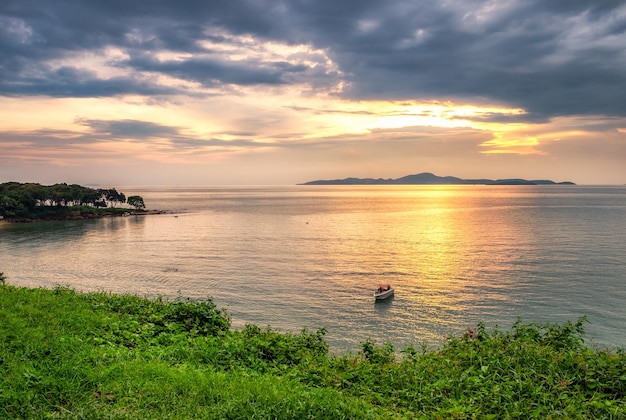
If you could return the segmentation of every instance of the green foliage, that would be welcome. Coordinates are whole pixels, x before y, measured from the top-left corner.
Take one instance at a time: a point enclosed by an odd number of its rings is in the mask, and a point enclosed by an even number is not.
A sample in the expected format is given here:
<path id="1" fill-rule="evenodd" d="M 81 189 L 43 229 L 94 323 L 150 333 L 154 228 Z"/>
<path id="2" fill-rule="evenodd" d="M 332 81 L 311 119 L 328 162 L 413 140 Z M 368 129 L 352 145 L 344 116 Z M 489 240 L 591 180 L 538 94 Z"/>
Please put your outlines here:
<path id="1" fill-rule="evenodd" d="M 11 219 L 32 219 L 63 218 L 76 214 L 83 215 L 96 213 L 96 208 L 107 208 L 107 201 L 113 208 L 116 203 L 126 203 L 126 196 L 114 188 L 108 189 L 94 189 L 74 184 L 70 185 L 64 183 L 48 186 L 32 183 L 25 183 L 10 182 L 0 184 L 0 216 Z"/>
<path id="2" fill-rule="evenodd" d="M 137 195 L 132 196 L 128 197 L 127 202 L 128 204 L 132 206 L 136 209 L 139 210 L 143 210 L 145 209 L 145 205 L 144 201 L 142 197 Z"/>
<path id="3" fill-rule="evenodd" d="M 210 298 L 205 301 L 196 302 L 188 299 L 183 301 L 179 300 L 165 306 L 163 320 L 164 324 L 171 323 L 176 323 L 185 331 L 200 335 L 219 335 L 228 331 L 230 327 L 230 317 L 222 310 L 217 308 Z"/>
<path id="4" fill-rule="evenodd" d="M 189 299 L 179 299 L 171 302 L 161 299 L 147 299 L 132 295 L 115 295 L 104 293 L 93 293 L 86 296 L 95 307 L 120 315 L 119 319 L 115 322 L 107 324 L 101 337 L 103 340 L 133 348 L 142 345 L 153 344 L 155 339 L 162 335 L 183 334 L 187 337 L 223 335 L 229 331 L 230 325 L 230 316 L 223 310 L 216 307 L 211 298 L 201 301 L 193 301 Z"/>
<path id="5" fill-rule="evenodd" d="M 27 213 L 30 202 L 27 197 L 22 197 L 17 193 L 12 191 L 4 194 L 0 194 L 0 215 L 8 218 L 17 217 Z"/>
<path id="6" fill-rule="evenodd" d="M 271 367 L 286 366 L 295 366 L 306 360 L 311 360 L 328 354 L 328 346 L 324 339 L 326 329 L 320 329 L 313 334 L 305 329 L 298 334 L 280 333 L 269 328 L 262 329 L 255 325 L 247 324 L 242 332 L 241 337 L 241 344 L 235 352 L 239 353 L 229 356 L 245 362 L 246 367 L 262 371 L 266 370 Z"/>
<path id="7" fill-rule="evenodd" d="M 438 350 L 408 348 L 398 356 L 390 344 L 362 343 L 359 354 L 329 355 L 323 329 L 316 332 L 285 333 L 248 324 L 241 330 L 230 330 L 230 318 L 209 299 L 200 301 L 152 299 L 104 293 L 77 293 L 69 288 L 31 289 L 0 284 L 0 418 L 364 418 L 626 418 L 626 355 L 623 350 L 610 351 L 584 346 L 584 318 L 559 325 L 516 324 L 508 331 L 488 330 L 481 324 L 460 336 L 451 338 Z"/>
<path id="8" fill-rule="evenodd" d="M 114 203 L 122 203 L 122 204 L 126 202 L 126 198 L 124 194 L 118 191 L 114 188 L 109 189 L 98 189 L 97 191 L 100 195 L 100 196 L 107 200 L 114 208 Z"/>
<path id="9" fill-rule="evenodd" d="M 377 347 L 374 342 L 370 338 L 366 342 L 362 343 L 362 354 L 366 360 L 372 363 L 379 364 L 392 363 L 395 359 L 395 355 L 392 343 L 386 343 L 381 347 Z"/>

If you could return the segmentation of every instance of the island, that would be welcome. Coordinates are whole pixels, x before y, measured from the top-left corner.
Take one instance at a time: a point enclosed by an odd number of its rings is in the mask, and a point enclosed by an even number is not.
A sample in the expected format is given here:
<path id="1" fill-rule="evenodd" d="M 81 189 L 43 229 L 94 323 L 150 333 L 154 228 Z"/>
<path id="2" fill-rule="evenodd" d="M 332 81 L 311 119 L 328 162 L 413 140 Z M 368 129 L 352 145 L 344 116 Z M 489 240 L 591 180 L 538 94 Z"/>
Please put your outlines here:
<path id="1" fill-rule="evenodd" d="M 103 189 L 101 188 L 95 189 L 74 184 L 70 185 L 63 183 L 46 186 L 35 183 L 6 182 L 0 184 L 0 221 L 9 222 L 27 222 L 49 220 L 77 220 L 97 218 L 109 216 L 127 216 L 133 214 L 151 214 L 160 213 L 160 211 L 146 210 L 144 201 L 141 196 L 132 196 L 126 197 L 124 193 L 119 192 L 114 188 Z"/>
<path id="2" fill-rule="evenodd" d="M 426 172 L 410 175 L 395 179 L 371 178 L 350 178 L 330 180 L 318 180 L 306 182 L 298 185 L 577 185 L 571 181 L 557 182 L 550 180 L 528 180 L 519 178 L 490 180 L 492 179 L 464 179 L 452 176 L 438 176 L 432 173 Z"/>

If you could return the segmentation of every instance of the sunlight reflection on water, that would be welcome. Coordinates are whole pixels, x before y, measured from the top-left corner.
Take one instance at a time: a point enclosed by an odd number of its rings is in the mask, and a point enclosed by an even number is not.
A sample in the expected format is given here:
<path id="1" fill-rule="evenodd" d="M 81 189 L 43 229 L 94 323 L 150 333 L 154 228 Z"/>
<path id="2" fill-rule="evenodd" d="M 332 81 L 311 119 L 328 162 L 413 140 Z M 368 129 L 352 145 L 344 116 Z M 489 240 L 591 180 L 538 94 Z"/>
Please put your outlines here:
<path id="1" fill-rule="evenodd" d="M 152 296 L 205 298 L 211 296 L 232 315 L 235 327 L 250 323 L 287 330 L 327 328 L 332 349 L 357 351 L 359 343 L 370 337 L 380 342 L 391 341 L 397 349 L 426 342 L 437 346 L 446 334 L 457 334 L 483 320 L 488 325 L 510 326 L 519 315 L 524 321 L 560 322 L 587 314 L 592 324 L 587 329 L 597 344 L 622 346 L 626 343 L 624 299 L 626 295 L 626 192 L 625 188 L 573 187 L 496 187 L 458 186 L 296 187 L 121 189 L 127 193 L 142 195 L 149 208 L 174 210 L 179 213 L 145 217 L 137 216 L 76 222 L 56 222 L 0 226 L 0 267 L 11 284 L 50 287 L 60 283 L 81 290 L 106 290 Z M 395 299 L 375 304 L 371 293 L 380 282 L 391 282 L 396 290 Z"/>

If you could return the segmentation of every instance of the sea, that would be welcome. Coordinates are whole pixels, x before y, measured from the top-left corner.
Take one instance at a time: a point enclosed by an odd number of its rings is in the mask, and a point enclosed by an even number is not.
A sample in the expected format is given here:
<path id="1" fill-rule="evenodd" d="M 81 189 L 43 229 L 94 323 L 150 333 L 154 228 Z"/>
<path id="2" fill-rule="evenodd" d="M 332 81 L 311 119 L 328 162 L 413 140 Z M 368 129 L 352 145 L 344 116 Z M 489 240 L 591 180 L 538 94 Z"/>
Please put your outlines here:
<path id="1" fill-rule="evenodd" d="M 0 270 L 10 285 L 51 288 L 65 285 L 79 291 L 103 291 L 153 297 L 203 299 L 210 298 L 231 315 L 233 329 L 252 324 L 284 332 L 316 331 L 323 327 L 332 353 L 341 354 L 357 352 L 367 339 L 379 344 L 391 343 L 397 351 L 411 347 L 440 347 L 449 336 L 459 335 L 482 322 L 488 328 L 508 329 L 515 323 L 559 324 L 585 317 L 586 343 L 601 348 L 623 348 L 626 344 L 626 186 L 549 186 L 391 185 L 329 186 L 298 185 L 294 186 L 142 187 L 117 188 L 128 196 L 141 195 L 149 209 L 163 210 L 164 214 L 105 218 L 94 220 L 0 224 Z M 373 290 L 387 282 L 395 288 L 395 297 L 376 303 Z"/>

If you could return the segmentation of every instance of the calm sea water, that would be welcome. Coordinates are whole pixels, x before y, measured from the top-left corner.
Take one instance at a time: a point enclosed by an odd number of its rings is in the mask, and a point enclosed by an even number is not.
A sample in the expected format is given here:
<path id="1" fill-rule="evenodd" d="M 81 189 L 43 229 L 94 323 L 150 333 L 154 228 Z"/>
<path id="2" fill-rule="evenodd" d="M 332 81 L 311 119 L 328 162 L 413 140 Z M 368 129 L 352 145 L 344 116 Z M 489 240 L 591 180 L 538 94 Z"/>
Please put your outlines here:
<path id="1" fill-rule="evenodd" d="M 526 186 L 291 186 L 285 187 L 119 188 L 128 195 L 141 194 L 149 208 L 172 211 L 163 215 L 122 217 L 87 221 L 0 225 L 0 268 L 11 285 L 53 287 L 58 284 L 84 291 L 102 290 L 152 296 L 204 298 L 210 296 L 231 314 L 235 328 L 250 323 L 286 331 L 314 330 L 324 326 L 333 352 L 358 351 L 359 343 L 371 338 L 379 343 L 390 342 L 399 350 L 409 345 L 440 345 L 445 335 L 460 333 L 482 321 L 489 326 L 509 327 L 519 317 L 525 322 L 558 323 L 585 315 L 591 323 L 586 328 L 589 343 L 601 346 L 624 347 L 626 343 L 626 187 Z M 372 294 L 378 283 L 389 282 L 397 289 L 393 300 L 375 303 Z"/>

